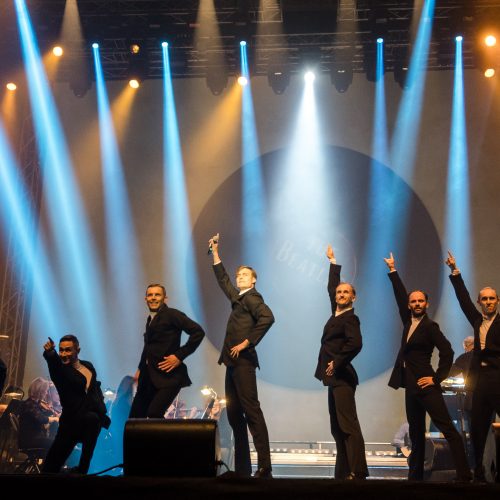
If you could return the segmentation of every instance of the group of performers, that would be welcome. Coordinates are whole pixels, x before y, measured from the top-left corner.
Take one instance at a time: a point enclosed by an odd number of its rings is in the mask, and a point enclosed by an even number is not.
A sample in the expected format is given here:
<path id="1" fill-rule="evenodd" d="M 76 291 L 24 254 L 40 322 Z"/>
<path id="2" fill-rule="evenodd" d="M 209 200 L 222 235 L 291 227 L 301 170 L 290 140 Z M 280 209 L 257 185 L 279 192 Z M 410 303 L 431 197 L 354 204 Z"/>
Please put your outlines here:
<path id="1" fill-rule="evenodd" d="M 427 413 L 448 442 L 456 470 L 456 481 L 469 482 L 472 477 L 462 438 L 453 425 L 444 401 L 440 384 L 449 375 L 454 353 L 438 324 L 426 315 L 429 301 L 426 291 L 414 290 L 408 293 L 396 268 L 396 262 L 392 254 L 385 261 L 403 325 L 401 345 L 388 386 L 405 389 L 405 403 L 412 449 L 409 461 L 409 480 L 422 480 L 424 472 L 425 418 Z M 219 256 L 219 233 L 209 239 L 209 251 L 213 259 L 213 269 L 217 283 L 230 302 L 231 309 L 219 363 L 226 365 L 225 388 L 228 421 L 233 431 L 235 452 L 235 473 L 244 477 L 252 476 L 248 431 L 252 434 L 258 462 L 254 477 L 272 478 L 268 430 L 258 397 L 256 371 L 259 366 L 256 347 L 274 322 L 273 314 L 256 288 L 257 272 L 249 266 L 240 266 L 236 271 L 236 284 L 232 282 Z M 359 378 L 351 362 L 362 349 L 361 323 L 353 310 L 357 292 L 352 284 L 340 281 L 341 268 L 330 245 L 325 253 L 330 263 L 328 286 L 332 314 L 324 327 L 315 375 L 328 389 L 328 405 L 331 429 L 337 448 L 335 479 L 362 480 L 368 476 L 364 441 L 356 410 L 355 393 Z M 191 385 L 184 359 L 197 349 L 205 334 L 202 327 L 183 313 L 168 306 L 165 288 L 160 283 L 147 286 L 145 299 L 149 312 L 144 337 L 144 346 L 136 375 L 137 387 L 129 418 L 162 418 L 183 387 Z M 44 346 L 44 355 L 62 404 L 58 433 L 43 465 L 43 472 L 59 472 L 76 443 L 82 441 L 82 453 L 77 472 L 86 474 L 100 430 L 110 424 L 95 370 L 91 363 L 79 359 L 80 344 L 74 335 L 66 335 L 60 340 L 58 354 L 51 338 Z M 474 452 L 474 480 L 484 481 L 483 456 L 488 431 L 495 413 L 500 415 L 500 318 L 497 311 L 499 299 L 495 289 L 487 287 L 480 290 L 476 307 L 467 290 L 453 255 L 449 253 L 446 262 L 451 271 L 450 279 L 462 310 L 474 329 L 474 349 L 468 373 L 467 387 L 473 390 L 471 417 L 471 433 Z M 430 360 L 435 347 L 439 353 L 438 367 L 435 371 Z M 188 341 L 181 346 L 181 332 L 188 334 Z"/>

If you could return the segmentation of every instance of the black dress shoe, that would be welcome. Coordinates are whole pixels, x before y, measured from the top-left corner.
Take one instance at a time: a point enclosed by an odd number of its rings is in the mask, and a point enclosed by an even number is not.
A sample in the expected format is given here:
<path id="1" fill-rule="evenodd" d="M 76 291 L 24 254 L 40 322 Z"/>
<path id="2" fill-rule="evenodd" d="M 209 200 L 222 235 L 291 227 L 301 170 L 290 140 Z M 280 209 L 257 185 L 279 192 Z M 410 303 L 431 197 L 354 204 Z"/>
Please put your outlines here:
<path id="1" fill-rule="evenodd" d="M 253 476 L 255 478 L 272 478 L 272 469 L 268 467 L 262 467 L 257 469 Z"/>

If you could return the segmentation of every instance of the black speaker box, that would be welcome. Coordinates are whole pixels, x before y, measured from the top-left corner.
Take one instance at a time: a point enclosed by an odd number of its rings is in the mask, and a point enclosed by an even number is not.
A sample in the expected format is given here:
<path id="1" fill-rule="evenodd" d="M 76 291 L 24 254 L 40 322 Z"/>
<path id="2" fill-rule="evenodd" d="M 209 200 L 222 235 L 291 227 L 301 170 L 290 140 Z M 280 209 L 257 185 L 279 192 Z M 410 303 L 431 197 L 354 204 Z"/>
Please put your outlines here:
<path id="1" fill-rule="evenodd" d="M 123 453 L 124 461 L 124 475 L 129 476 L 197 477 L 212 477 L 216 476 L 220 458 L 220 451 L 217 421 L 206 419 L 129 419 L 125 425 Z"/>

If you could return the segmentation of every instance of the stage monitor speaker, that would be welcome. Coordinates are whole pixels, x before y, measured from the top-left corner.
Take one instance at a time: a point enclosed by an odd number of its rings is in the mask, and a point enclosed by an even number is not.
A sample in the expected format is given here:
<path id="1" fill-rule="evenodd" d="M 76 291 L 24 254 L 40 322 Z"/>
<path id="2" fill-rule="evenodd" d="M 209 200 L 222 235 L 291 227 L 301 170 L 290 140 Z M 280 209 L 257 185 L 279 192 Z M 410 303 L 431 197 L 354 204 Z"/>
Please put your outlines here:
<path id="1" fill-rule="evenodd" d="M 216 476 L 220 458 L 220 451 L 217 421 L 206 419 L 129 419 L 125 425 L 123 453 L 124 461 L 124 475 L 129 476 L 197 477 L 212 477 Z"/>

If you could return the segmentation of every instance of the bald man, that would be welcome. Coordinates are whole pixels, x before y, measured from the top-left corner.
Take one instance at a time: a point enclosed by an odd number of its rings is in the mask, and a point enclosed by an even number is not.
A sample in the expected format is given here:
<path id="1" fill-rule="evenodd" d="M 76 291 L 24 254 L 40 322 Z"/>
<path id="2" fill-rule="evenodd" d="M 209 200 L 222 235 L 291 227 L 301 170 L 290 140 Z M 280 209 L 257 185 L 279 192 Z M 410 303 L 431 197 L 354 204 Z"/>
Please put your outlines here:
<path id="1" fill-rule="evenodd" d="M 445 262 L 451 270 L 450 279 L 461 308 L 467 319 L 474 329 L 474 345 L 473 354 L 468 376 L 469 380 L 469 385 L 473 391 L 471 415 L 471 435 L 474 452 L 475 464 L 474 477 L 476 481 L 481 482 L 485 481 L 483 458 L 486 441 L 495 413 L 500 416 L 500 317 L 498 313 L 499 298 L 496 290 L 488 285 L 479 291 L 477 299 L 478 309 L 471 298 L 452 253 L 448 251 L 448 257 Z"/>

